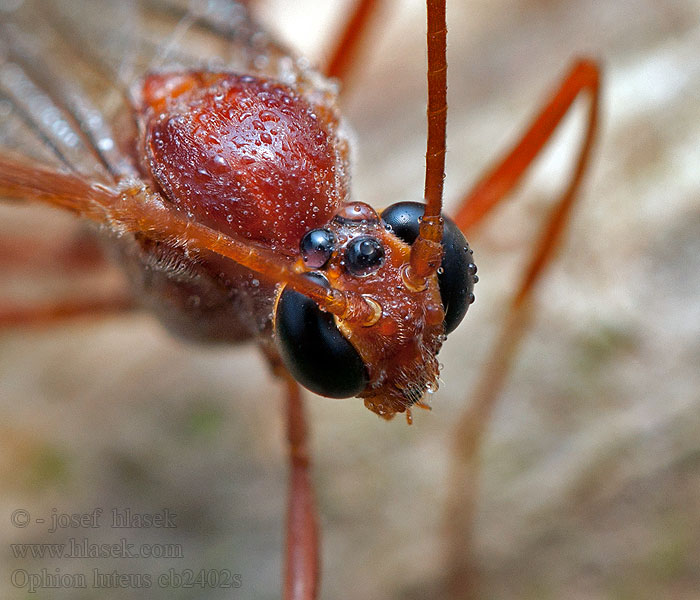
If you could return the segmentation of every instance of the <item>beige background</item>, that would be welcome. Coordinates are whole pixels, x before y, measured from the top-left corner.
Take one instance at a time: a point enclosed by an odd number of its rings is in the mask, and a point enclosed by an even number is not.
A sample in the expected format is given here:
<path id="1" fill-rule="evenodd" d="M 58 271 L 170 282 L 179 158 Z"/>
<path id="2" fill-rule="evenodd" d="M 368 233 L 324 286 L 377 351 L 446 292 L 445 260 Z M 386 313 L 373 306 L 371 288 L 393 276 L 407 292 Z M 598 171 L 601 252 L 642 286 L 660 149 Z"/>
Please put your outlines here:
<path id="1" fill-rule="evenodd" d="M 575 55 L 596 56 L 604 66 L 602 130 L 588 181 L 561 255 L 538 292 L 538 315 L 497 409 L 484 449 L 476 532 L 481 598 L 697 598 L 700 591 L 700 373 L 700 174 L 700 5 L 695 1 L 486 0 L 450 3 L 449 12 L 450 113 L 447 176 L 448 208 L 454 207 L 460 191 L 509 144 Z M 202 350 L 175 342 L 146 315 L 135 315 L 38 331 L 10 330 L 0 336 L 0 539 L 10 542 L 52 542 L 86 533 L 74 530 L 51 536 L 36 528 L 14 529 L 6 515 L 19 506 L 35 514 L 118 506 L 148 512 L 171 506 L 180 515 L 176 532 L 138 530 L 128 533 L 129 541 L 182 543 L 185 556 L 181 561 L 101 561 L 101 569 L 154 573 L 171 568 L 228 568 L 243 575 L 243 588 L 235 594 L 191 590 L 175 595 L 157 590 L 89 591 L 84 598 L 209 597 L 272 598 L 278 596 L 285 476 L 278 388 L 253 349 Z M 488 221 L 472 239 L 481 276 L 474 308 L 442 352 L 444 384 L 433 400 L 434 412 L 417 414 L 415 426 L 380 421 L 355 401 L 309 400 L 323 535 L 323 598 L 423 598 L 439 589 L 443 561 L 441 532 L 451 426 L 468 399 L 536 229 L 567 167 L 579 124 L 575 117 L 510 204 Z M 354 197 L 381 206 L 403 199 L 418 199 L 422 189 L 424 82 L 422 6 L 420 0 L 403 0 L 388 7 L 344 104 L 358 140 Z M 277 1 L 264 16 L 316 60 L 343 12 L 343 4 Z M 2 232 L 22 226 L 47 237 L 70 221 L 50 213 L 3 208 Z M 75 279 L 56 272 L 49 283 L 11 273 L 0 282 L 12 297 L 70 291 Z M 8 584 L 8 573 L 27 564 L 2 560 L 0 569 L 2 597 L 25 597 Z M 66 560 L 32 565 L 87 572 L 98 563 Z M 112 541 L 115 533 L 106 528 L 89 533 L 92 542 Z"/>

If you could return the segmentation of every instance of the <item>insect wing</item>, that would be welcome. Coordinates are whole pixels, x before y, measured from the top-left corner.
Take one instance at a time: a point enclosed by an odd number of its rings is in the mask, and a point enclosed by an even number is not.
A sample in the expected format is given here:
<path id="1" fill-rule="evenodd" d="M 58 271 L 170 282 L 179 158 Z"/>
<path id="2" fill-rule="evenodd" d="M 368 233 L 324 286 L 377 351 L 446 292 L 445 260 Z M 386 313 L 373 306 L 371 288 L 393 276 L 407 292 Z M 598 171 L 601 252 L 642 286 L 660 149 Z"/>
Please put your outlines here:
<path id="1" fill-rule="evenodd" d="M 135 83 L 148 71 L 187 69 L 220 70 L 279 74 L 286 52 L 251 22 L 244 6 L 233 2 L 120 2 L 76 0 L 70 2 L 26 0 L 0 4 L 0 151 L 21 155 L 43 164 L 81 173 L 92 178 L 108 180 L 136 173 L 133 143 L 134 130 L 133 108 L 138 101 Z"/>

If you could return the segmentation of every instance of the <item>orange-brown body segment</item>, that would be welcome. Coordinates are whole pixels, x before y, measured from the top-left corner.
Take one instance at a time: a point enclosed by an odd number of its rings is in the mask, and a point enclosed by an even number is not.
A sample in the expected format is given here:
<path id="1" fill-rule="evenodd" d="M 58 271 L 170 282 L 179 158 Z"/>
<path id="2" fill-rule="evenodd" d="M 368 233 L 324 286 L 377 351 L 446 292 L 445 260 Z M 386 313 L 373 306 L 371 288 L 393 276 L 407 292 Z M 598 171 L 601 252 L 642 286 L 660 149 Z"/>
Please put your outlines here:
<path id="1" fill-rule="evenodd" d="M 221 231 L 266 244 L 287 254 L 295 253 L 301 237 L 305 232 L 326 222 L 348 196 L 348 142 L 339 132 L 339 117 L 333 104 L 322 94 L 296 89 L 271 80 L 229 73 L 176 72 L 148 75 L 143 84 L 141 130 L 144 166 L 168 199 L 197 221 Z"/>
<path id="2" fill-rule="evenodd" d="M 428 391 L 436 389 L 439 370 L 436 356 L 444 338 L 443 314 L 436 274 L 429 275 L 419 290 L 406 285 L 406 273 L 412 249 L 390 232 L 372 208 L 362 203 L 348 203 L 348 146 L 332 95 L 305 87 L 304 83 L 287 85 L 265 78 L 228 73 L 174 72 L 147 75 L 140 90 L 139 139 L 134 142 L 140 150 L 142 171 L 168 203 L 194 221 L 232 237 L 248 240 L 252 253 L 275 251 L 281 264 L 298 272 L 307 270 L 299 256 L 299 241 L 308 230 L 324 227 L 335 233 L 336 251 L 323 270 L 333 290 L 361 299 L 377 309 L 370 323 L 349 313 L 336 315 L 336 325 L 360 355 L 367 368 L 369 383 L 360 395 L 369 409 L 387 418 L 411 408 Z M 183 251 L 164 242 L 142 242 L 129 258 L 147 274 L 142 279 L 160 316 L 171 328 L 190 337 L 236 341 L 256 336 L 271 352 L 270 335 L 276 280 L 205 251 L 192 261 Z M 377 270 L 361 277 L 345 268 L 346 245 L 359 235 L 372 237 L 384 248 L 384 259 Z M 153 268 L 153 256 L 179 268 Z M 207 324 L 207 331 L 194 332 L 198 323 Z"/>

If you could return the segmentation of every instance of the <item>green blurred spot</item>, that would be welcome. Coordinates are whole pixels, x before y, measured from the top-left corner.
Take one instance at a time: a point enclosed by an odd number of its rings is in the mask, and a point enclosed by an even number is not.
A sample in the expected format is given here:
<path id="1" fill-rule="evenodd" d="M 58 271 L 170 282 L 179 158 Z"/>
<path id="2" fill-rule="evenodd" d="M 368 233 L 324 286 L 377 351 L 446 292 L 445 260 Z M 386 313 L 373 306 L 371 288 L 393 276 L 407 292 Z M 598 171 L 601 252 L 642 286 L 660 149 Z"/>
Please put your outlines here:
<path id="1" fill-rule="evenodd" d="M 634 350 L 636 343 L 633 335 L 624 328 L 618 325 L 607 323 L 601 323 L 597 329 L 589 331 L 580 341 L 576 348 L 579 348 L 578 365 L 580 371 L 586 374 L 593 372 L 612 359 L 615 354 L 621 352 L 628 352 Z"/>
<path id="2" fill-rule="evenodd" d="M 689 529 L 672 526 L 663 530 L 656 546 L 652 551 L 649 561 L 649 565 L 652 572 L 660 579 L 668 581 L 673 581 L 686 570 L 686 562 L 689 555 L 690 547 L 690 540 L 688 534 Z"/>
<path id="3" fill-rule="evenodd" d="M 37 448 L 29 464 L 28 475 L 28 483 L 33 487 L 42 488 L 59 484 L 66 482 L 69 476 L 68 461 L 64 455 L 56 448 L 51 446 L 42 446 Z"/>
<path id="4" fill-rule="evenodd" d="M 186 430 L 189 435 L 193 437 L 212 437 L 221 426 L 223 421 L 223 414 L 220 408 L 216 406 L 206 404 L 202 404 L 194 408 L 187 419 L 186 426 Z"/>

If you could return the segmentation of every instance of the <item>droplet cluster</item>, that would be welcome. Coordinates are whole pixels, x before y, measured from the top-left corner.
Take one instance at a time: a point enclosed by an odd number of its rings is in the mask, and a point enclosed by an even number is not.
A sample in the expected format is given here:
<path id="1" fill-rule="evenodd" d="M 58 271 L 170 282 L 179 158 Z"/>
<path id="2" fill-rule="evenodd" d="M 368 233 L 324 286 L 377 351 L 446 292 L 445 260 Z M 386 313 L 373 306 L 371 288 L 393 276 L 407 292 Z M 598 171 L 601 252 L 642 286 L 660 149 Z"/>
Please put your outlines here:
<path id="1" fill-rule="evenodd" d="M 145 116 L 145 145 L 150 172 L 169 200 L 186 211 L 189 217 L 227 233 L 251 239 L 288 253 L 297 252 L 300 240 L 304 233 L 327 222 L 348 193 L 346 145 L 338 136 L 336 115 L 327 106 L 313 104 L 301 93 L 280 83 L 247 75 L 203 73 L 151 75 L 144 84 Z"/>

